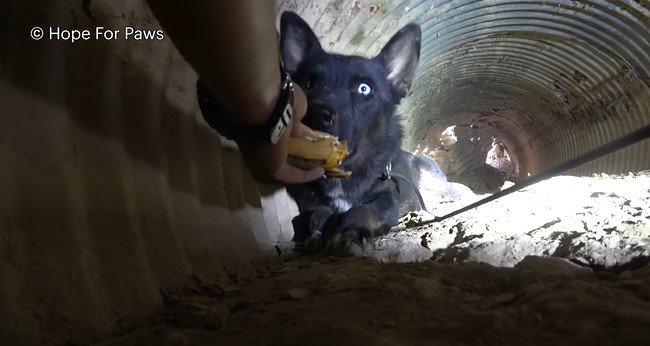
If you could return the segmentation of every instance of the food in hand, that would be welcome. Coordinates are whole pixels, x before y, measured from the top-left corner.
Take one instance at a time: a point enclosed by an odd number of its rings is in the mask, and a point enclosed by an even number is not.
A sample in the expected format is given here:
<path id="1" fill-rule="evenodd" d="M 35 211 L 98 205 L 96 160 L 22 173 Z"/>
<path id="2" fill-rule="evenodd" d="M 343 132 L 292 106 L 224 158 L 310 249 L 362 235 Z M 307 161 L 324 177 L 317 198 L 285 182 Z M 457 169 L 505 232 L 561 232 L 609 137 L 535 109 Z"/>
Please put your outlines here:
<path id="1" fill-rule="evenodd" d="M 336 137 L 329 134 L 313 130 L 301 123 L 298 137 L 290 137 L 288 149 L 289 155 L 299 159 L 293 162 L 302 162 L 301 167 L 309 166 L 310 162 L 314 164 L 321 165 L 325 170 L 326 175 L 336 177 L 346 177 L 352 174 L 351 172 L 343 170 L 337 167 L 342 164 L 343 159 L 349 154 L 346 140 L 341 141 Z"/>

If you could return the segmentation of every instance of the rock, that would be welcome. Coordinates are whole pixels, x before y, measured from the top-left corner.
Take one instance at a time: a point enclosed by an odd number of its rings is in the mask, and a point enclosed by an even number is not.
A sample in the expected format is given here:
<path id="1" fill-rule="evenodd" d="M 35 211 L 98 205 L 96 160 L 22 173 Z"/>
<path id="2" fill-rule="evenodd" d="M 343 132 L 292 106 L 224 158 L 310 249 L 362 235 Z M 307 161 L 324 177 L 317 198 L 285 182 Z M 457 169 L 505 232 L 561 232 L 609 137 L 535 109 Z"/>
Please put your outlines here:
<path id="1" fill-rule="evenodd" d="M 297 300 L 304 300 L 310 293 L 310 291 L 304 288 L 292 288 L 287 290 L 287 294 L 288 294 L 290 298 Z"/>

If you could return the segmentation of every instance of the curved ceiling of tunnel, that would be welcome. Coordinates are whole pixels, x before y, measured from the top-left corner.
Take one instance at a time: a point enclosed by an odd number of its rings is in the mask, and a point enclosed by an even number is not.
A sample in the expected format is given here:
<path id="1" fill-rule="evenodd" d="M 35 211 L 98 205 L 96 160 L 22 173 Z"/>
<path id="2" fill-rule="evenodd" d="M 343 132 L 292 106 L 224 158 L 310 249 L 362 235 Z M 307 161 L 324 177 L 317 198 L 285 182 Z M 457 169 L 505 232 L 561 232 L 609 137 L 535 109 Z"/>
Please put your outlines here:
<path id="1" fill-rule="evenodd" d="M 449 126 L 465 127 L 474 140 L 458 146 L 457 169 L 468 167 L 483 158 L 494 137 L 502 142 L 518 160 L 523 174 L 540 171 L 650 123 L 650 0 L 603 1 L 595 0 L 583 1 L 554 0 L 534 1 L 475 0 L 420 0 L 398 1 L 338 0 L 279 0 L 277 9 L 297 11 L 314 29 L 326 50 L 373 57 L 400 27 L 413 21 L 421 25 L 423 33 L 421 60 L 412 88 L 412 94 L 402 105 L 401 112 L 405 127 L 405 146 L 411 150 L 418 144 L 431 147 L 439 144 L 440 133 Z M 611 171 L 647 168 L 650 145 L 643 143 L 626 151 L 626 155 L 600 162 L 592 171 Z"/>

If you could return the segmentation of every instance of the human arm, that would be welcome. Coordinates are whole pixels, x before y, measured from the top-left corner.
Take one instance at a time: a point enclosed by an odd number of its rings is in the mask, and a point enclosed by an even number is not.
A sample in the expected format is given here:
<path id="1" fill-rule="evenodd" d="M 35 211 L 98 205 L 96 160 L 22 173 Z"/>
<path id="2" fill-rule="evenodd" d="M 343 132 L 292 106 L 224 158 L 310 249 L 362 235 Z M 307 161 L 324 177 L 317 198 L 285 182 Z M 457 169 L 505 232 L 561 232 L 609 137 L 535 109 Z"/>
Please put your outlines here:
<path id="1" fill-rule="evenodd" d="M 148 0 L 152 10 L 180 51 L 197 72 L 209 91 L 233 122 L 251 126 L 263 124 L 269 117 L 279 97 L 281 80 L 278 44 L 275 22 L 274 2 L 257 0 L 213 1 Z M 238 145 L 247 164 L 256 179 L 265 182 L 300 183 L 316 179 L 324 173 L 320 166 L 310 170 L 302 170 L 287 163 L 288 138 L 290 134 L 297 135 L 298 126 L 292 126 L 299 123 L 306 110 L 306 98 L 299 86 L 295 85 L 294 100 L 294 113 L 292 123 L 275 145 L 262 141 L 238 141 Z"/>

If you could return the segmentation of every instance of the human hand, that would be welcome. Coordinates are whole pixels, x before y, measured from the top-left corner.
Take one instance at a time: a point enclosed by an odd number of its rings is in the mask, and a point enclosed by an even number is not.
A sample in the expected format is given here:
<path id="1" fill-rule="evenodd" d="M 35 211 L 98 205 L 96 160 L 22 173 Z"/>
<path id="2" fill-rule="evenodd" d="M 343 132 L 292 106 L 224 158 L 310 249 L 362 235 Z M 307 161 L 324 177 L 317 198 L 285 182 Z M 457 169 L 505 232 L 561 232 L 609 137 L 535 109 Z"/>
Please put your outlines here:
<path id="1" fill-rule="evenodd" d="M 290 184 L 303 183 L 315 180 L 324 175 L 324 169 L 320 166 L 310 169 L 302 169 L 292 165 L 288 159 L 288 141 L 290 136 L 301 136 L 301 126 L 297 126 L 299 125 L 306 112 L 307 106 L 307 99 L 302 89 L 298 85 L 294 84 L 294 98 L 292 122 L 284 132 L 278 142 L 274 145 L 269 142 L 261 142 L 239 141 L 237 142 L 243 157 L 254 178 L 259 182 L 270 183 Z"/>

